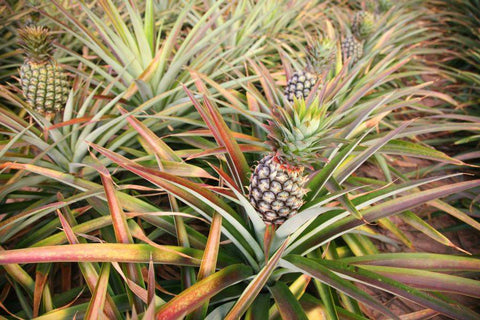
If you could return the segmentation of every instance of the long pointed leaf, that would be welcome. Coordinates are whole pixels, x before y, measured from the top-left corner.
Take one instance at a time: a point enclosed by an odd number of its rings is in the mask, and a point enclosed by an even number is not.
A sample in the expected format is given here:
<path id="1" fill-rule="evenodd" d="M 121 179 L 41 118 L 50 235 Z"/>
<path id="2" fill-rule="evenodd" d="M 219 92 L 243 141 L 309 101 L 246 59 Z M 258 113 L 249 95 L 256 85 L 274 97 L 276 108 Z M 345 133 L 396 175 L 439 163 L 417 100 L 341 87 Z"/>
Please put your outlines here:
<path id="1" fill-rule="evenodd" d="M 306 315 L 297 299 L 292 293 L 286 284 L 282 282 L 277 282 L 274 286 L 269 288 L 274 298 L 282 319 L 285 320 L 308 320 Z"/>
<path id="2" fill-rule="evenodd" d="M 232 320 L 239 319 L 246 311 L 257 296 L 268 280 L 278 263 L 288 243 L 288 239 L 286 239 L 281 247 L 277 251 L 269 260 L 263 269 L 257 274 L 253 280 L 247 287 L 242 294 L 225 318 L 225 320 Z"/>
<path id="3" fill-rule="evenodd" d="M 248 266 L 236 264 L 238 265 L 232 265 L 217 272 L 198 282 L 178 295 L 167 303 L 160 307 L 156 314 L 156 319 L 159 320 L 180 319 L 190 312 L 200 307 L 205 302 L 224 289 L 247 278 L 251 275 L 252 271 Z"/>
<path id="4" fill-rule="evenodd" d="M 50 246 L 9 250 L 0 252 L 0 264 L 21 263 L 71 262 L 117 262 L 148 263 L 151 255 L 155 263 L 172 264 L 176 265 L 199 266 L 201 259 L 201 251 L 179 247 L 166 246 L 162 249 L 144 244 L 119 244 L 115 243 L 95 244 L 90 243 L 88 244 L 80 244 L 57 246 Z"/>
<path id="5" fill-rule="evenodd" d="M 330 286 L 342 292 L 372 308 L 394 319 L 400 319 L 388 309 L 369 295 L 353 285 L 352 283 L 339 277 L 327 268 L 319 263 L 307 258 L 295 255 L 289 255 L 280 261 L 280 265 L 295 272 L 302 272 L 309 275 Z"/>

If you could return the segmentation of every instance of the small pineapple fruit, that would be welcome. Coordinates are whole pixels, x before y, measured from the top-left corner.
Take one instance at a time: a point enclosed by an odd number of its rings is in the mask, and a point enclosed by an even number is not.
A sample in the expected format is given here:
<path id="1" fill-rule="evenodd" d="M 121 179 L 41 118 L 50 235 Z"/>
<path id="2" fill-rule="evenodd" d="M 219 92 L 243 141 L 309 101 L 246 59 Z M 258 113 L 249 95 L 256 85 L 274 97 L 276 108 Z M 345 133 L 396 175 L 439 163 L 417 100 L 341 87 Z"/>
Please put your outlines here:
<path id="1" fill-rule="evenodd" d="M 352 24 L 352 31 L 355 36 L 359 39 L 365 39 L 371 34 L 372 34 L 375 29 L 375 19 L 374 14 L 367 11 L 358 11 L 354 16 Z"/>
<path id="2" fill-rule="evenodd" d="M 323 139 L 327 124 L 325 117 L 327 106 L 320 106 L 317 97 L 308 107 L 304 99 L 295 99 L 293 105 L 288 104 L 283 108 L 279 107 L 274 110 L 272 118 L 267 127 L 269 144 L 273 147 L 273 151 L 262 158 L 256 167 L 250 179 L 249 192 L 249 200 L 267 225 L 280 225 L 290 217 L 296 214 L 304 202 L 303 197 L 307 191 L 304 187 L 307 177 L 304 170 L 319 160 L 319 152 L 325 147 Z"/>
<path id="3" fill-rule="evenodd" d="M 47 28 L 38 26 L 28 26 L 23 29 L 19 30 L 20 44 L 24 51 L 25 55 L 25 60 L 20 70 L 21 84 L 24 95 L 31 107 L 43 114 L 49 114 L 58 112 L 63 108 L 68 96 L 69 86 L 66 76 L 61 67 L 58 66 L 52 55 L 53 50 L 51 34 Z"/>
<path id="4" fill-rule="evenodd" d="M 360 60 L 363 55 L 363 44 L 353 36 L 349 35 L 343 40 L 341 44 L 342 54 L 344 62 L 348 59 L 351 58 L 351 64 L 355 64 L 356 62 Z"/>
<path id="5" fill-rule="evenodd" d="M 309 94 L 311 90 L 315 85 L 317 81 L 324 71 L 329 70 L 335 59 L 336 53 L 336 46 L 335 42 L 329 39 L 325 39 L 308 46 L 306 51 L 307 67 L 305 70 L 300 71 L 296 71 L 288 81 L 284 94 L 287 99 L 292 104 L 295 96 L 298 99 L 305 99 Z"/>

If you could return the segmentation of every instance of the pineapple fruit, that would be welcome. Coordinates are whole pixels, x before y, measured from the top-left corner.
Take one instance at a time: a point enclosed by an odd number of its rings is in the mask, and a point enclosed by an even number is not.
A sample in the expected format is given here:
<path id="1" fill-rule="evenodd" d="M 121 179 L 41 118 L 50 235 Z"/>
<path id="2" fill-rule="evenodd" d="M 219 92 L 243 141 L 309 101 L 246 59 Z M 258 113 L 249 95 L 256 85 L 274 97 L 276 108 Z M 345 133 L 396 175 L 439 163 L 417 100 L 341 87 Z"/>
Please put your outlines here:
<path id="1" fill-rule="evenodd" d="M 327 106 L 319 106 L 318 97 L 307 107 L 305 100 L 294 98 L 293 105 L 287 104 L 284 108 L 278 107 L 273 112 L 272 119 L 267 127 L 269 133 L 268 137 L 269 143 L 273 148 L 272 152 L 266 155 L 260 160 L 251 177 L 249 188 L 249 200 L 267 225 L 279 225 L 295 214 L 304 203 L 303 198 L 307 191 L 304 187 L 307 177 L 305 171 L 312 164 L 318 161 L 320 152 L 325 147 L 323 138 L 326 128 L 325 114 Z"/>
<path id="2" fill-rule="evenodd" d="M 317 41 L 313 44 L 308 46 L 306 52 L 307 66 L 306 70 L 296 71 L 288 81 L 284 94 L 287 100 L 292 104 L 295 96 L 298 99 L 303 99 L 307 98 L 310 92 L 323 72 L 328 71 L 335 59 L 336 53 L 336 47 L 335 42 L 329 39 L 325 39 L 321 41 Z"/>
<path id="3" fill-rule="evenodd" d="M 68 96 L 69 86 L 66 76 L 61 67 L 58 66 L 52 55 L 53 50 L 52 41 L 52 36 L 47 28 L 39 26 L 28 26 L 23 29 L 19 30 L 20 43 L 25 55 L 25 59 L 23 64 L 20 69 L 21 84 L 24 96 L 31 107 L 40 113 L 45 114 L 50 114 L 59 112 L 63 108 Z"/>
<path id="4" fill-rule="evenodd" d="M 368 36 L 374 32 L 375 28 L 375 18 L 374 14 L 367 11 L 360 11 L 355 14 L 353 19 L 351 28 L 352 34 L 347 36 L 342 42 L 341 45 L 343 60 L 345 61 L 351 57 L 351 63 L 354 64 L 362 58 L 363 54 L 363 42 Z"/>
<path id="5" fill-rule="evenodd" d="M 355 64 L 356 62 L 360 60 L 363 55 L 363 43 L 358 40 L 352 35 L 351 35 L 349 36 L 348 36 L 342 41 L 341 46 L 342 54 L 344 62 L 344 64 L 347 59 L 351 58 L 351 64 Z"/>

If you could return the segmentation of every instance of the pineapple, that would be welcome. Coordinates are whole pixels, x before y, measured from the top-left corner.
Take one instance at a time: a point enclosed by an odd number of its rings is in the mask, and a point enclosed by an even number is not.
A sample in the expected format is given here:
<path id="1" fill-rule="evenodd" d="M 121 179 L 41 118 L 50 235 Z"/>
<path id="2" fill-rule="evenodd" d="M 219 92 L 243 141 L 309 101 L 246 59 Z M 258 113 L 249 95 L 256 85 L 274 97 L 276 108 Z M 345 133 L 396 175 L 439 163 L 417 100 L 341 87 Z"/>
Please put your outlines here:
<path id="1" fill-rule="evenodd" d="M 352 31 L 356 38 L 361 39 L 366 39 L 374 31 L 375 27 L 375 18 L 373 14 L 367 11 L 358 11 L 354 16 L 352 24 Z"/>
<path id="2" fill-rule="evenodd" d="M 296 71 L 289 80 L 285 89 L 284 95 L 289 102 L 293 104 L 294 96 L 298 99 L 305 99 L 309 94 L 312 89 L 323 72 L 328 71 L 335 59 L 336 51 L 336 47 L 335 42 L 329 39 L 325 39 L 322 41 L 316 41 L 316 43 L 308 46 L 306 52 L 307 66 L 306 70 Z"/>
<path id="3" fill-rule="evenodd" d="M 354 36 L 350 35 L 351 36 L 348 36 L 343 40 L 341 44 L 342 54 L 344 62 L 348 59 L 351 58 L 351 64 L 355 64 L 356 62 L 360 60 L 363 55 L 363 43 L 356 39 Z"/>
<path id="4" fill-rule="evenodd" d="M 20 44 L 24 51 L 25 55 L 25 60 L 20 70 L 21 86 L 25 97 L 32 108 L 43 114 L 50 114 L 58 112 L 63 108 L 68 96 L 69 86 L 66 76 L 61 67 L 58 66 L 52 55 L 53 50 L 51 34 L 47 28 L 38 26 L 28 26 L 23 29 L 19 30 Z"/>
<path id="5" fill-rule="evenodd" d="M 260 160 L 251 177 L 249 188 L 249 200 L 266 224 L 275 226 L 283 223 L 290 217 L 296 214 L 304 202 L 303 197 L 307 191 L 304 187 L 307 177 L 305 172 L 311 165 L 319 160 L 319 152 L 325 148 L 328 139 L 323 139 L 327 124 L 325 117 L 327 106 L 319 106 L 319 101 L 317 97 L 308 107 L 304 99 L 294 99 L 293 105 L 287 104 L 285 108 L 275 108 L 271 120 L 267 128 L 269 133 L 268 137 L 269 143 L 273 148 L 272 152 L 266 155 Z"/>

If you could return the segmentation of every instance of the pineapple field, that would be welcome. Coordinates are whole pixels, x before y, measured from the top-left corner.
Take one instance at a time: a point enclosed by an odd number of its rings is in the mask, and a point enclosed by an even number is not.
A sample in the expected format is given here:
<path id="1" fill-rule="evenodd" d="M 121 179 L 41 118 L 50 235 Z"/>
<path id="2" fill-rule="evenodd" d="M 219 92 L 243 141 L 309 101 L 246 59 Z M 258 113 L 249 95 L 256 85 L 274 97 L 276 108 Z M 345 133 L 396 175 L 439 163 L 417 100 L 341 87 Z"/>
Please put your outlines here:
<path id="1" fill-rule="evenodd" d="M 0 0 L 0 319 L 78 319 L 301 320 L 422 319 L 480 319 L 480 0 L 144 0 Z"/>

